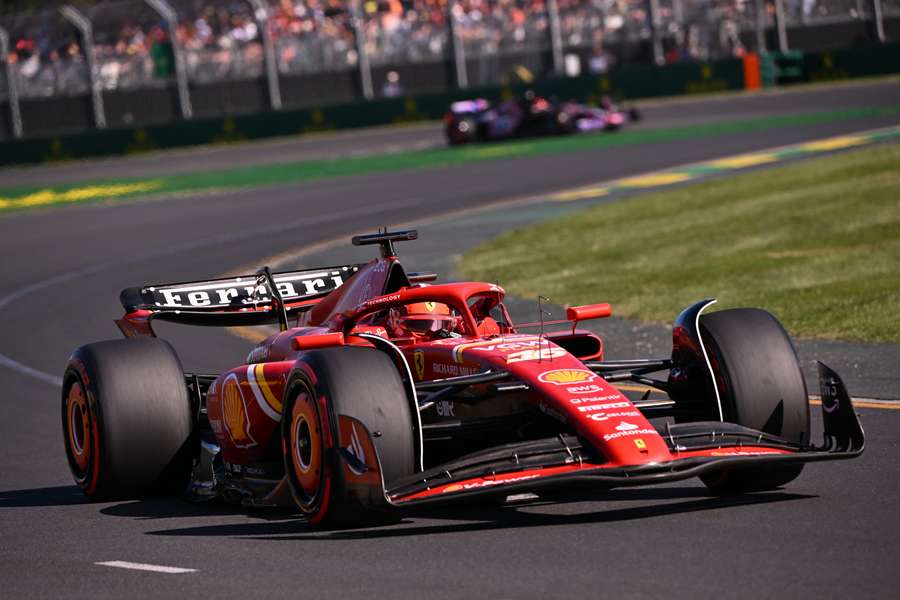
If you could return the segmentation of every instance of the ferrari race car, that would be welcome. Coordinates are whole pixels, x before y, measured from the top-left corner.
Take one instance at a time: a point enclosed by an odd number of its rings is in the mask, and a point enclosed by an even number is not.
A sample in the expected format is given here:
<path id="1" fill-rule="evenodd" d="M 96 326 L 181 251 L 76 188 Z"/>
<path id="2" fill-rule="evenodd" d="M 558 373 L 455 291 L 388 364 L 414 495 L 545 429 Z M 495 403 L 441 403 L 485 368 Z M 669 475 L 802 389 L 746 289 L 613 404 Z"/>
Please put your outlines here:
<path id="1" fill-rule="evenodd" d="M 466 100 L 453 103 L 444 118 L 446 135 L 450 144 L 457 145 L 471 142 L 501 140 L 516 137 L 525 137 L 609 130 L 616 130 L 630 120 L 637 120 L 640 114 L 633 108 L 626 112 L 619 109 L 607 97 L 596 107 L 570 102 L 555 103 L 527 91 L 523 96 L 493 106 L 485 99 Z"/>
<path id="2" fill-rule="evenodd" d="M 292 506 L 317 526 L 350 526 L 389 522 L 417 506 L 485 499 L 491 501 L 526 492 L 547 496 L 699 478 L 714 491 L 723 493 L 773 489 L 797 478 L 806 462 L 858 457 L 864 449 L 864 435 L 840 376 L 819 363 L 824 443 L 811 445 L 808 394 L 791 340 L 771 313 L 749 307 L 702 314 L 714 301 L 705 299 L 685 309 L 674 322 L 672 354 L 665 358 L 606 361 L 602 339 L 577 324 L 611 315 L 609 304 L 569 307 L 564 320 L 514 325 L 504 305 L 504 290 L 491 282 L 436 283 L 436 274 L 404 271 L 393 243 L 418 238 L 414 230 L 353 237 L 354 245 L 380 245 L 380 256 L 367 263 L 276 273 L 266 268 L 251 276 L 124 289 L 120 298 L 127 314 L 116 322 L 126 339 L 87 344 L 75 350 L 66 367 L 62 392 L 62 421 L 66 455 L 75 480 L 90 499 L 132 498 L 161 493 L 182 494 L 193 500 L 223 499 L 251 506 Z M 153 335 L 156 320 L 207 326 L 278 325 L 278 330 L 250 350 L 245 363 L 218 374 L 185 373 L 171 345 Z M 666 394 L 631 400 L 614 386 L 615 382 L 637 382 Z"/>

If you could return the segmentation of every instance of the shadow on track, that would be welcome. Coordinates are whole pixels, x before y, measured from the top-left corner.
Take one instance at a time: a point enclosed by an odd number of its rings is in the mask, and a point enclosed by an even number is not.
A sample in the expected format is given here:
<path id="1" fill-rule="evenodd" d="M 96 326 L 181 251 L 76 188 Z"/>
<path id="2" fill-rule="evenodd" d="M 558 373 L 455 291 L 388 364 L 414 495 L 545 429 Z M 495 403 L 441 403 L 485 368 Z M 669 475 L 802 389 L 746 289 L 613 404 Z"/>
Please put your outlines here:
<path id="1" fill-rule="evenodd" d="M 596 510 L 571 514 L 555 514 L 524 512 L 519 509 L 565 505 L 569 502 L 549 502 L 538 500 L 512 503 L 501 506 L 462 506 L 446 508 L 410 511 L 401 524 L 377 528 L 349 530 L 319 531 L 306 524 L 302 519 L 289 518 L 283 512 L 277 521 L 248 523 L 237 523 L 151 531 L 147 535 L 168 536 L 225 536 L 264 540 L 353 540 L 400 537 L 479 531 L 512 528 L 523 528 L 626 521 L 703 511 L 814 498 L 814 495 L 783 492 L 772 492 L 723 497 L 711 497 L 705 489 L 616 490 L 599 496 L 581 497 L 576 502 L 595 501 L 636 501 L 681 499 L 681 501 L 657 505 Z M 414 519 L 438 519 L 470 522 L 447 524 L 415 524 Z"/>
<path id="2" fill-rule="evenodd" d="M 0 508 L 31 507 L 67 506 L 71 505 L 88 504 L 89 502 L 78 486 L 72 485 L 15 490 L 0 491 Z"/>
<path id="3" fill-rule="evenodd" d="M 182 500 L 170 498 L 151 498 L 142 500 L 130 501 L 103 508 L 99 512 L 104 515 L 120 517 L 129 517 L 139 520 L 145 520 L 187 517 L 230 516 L 241 516 L 271 520 L 297 519 L 296 511 L 275 508 L 267 509 L 250 509 L 237 505 L 225 504 L 220 502 L 202 503 L 193 503 Z"/>

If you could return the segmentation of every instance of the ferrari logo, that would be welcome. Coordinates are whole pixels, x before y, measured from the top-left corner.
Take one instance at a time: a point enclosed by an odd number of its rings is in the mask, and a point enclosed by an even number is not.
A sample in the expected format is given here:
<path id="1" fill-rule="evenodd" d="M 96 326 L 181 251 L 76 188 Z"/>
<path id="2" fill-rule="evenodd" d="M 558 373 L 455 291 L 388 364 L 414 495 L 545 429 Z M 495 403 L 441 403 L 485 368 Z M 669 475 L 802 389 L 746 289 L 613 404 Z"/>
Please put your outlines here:
<path id="1" fill-rule="evenodd" d="M 425 307 L 427 311 L 432 312 L 435 310 L 436 304 L 435 302 L 427 301 L 429 302 L 425 302 Z"/>
<path id="2" fill-rule="evenodd" d="M 416 350 L 413 355 L 415 368 L 418 380 L 424 379 L 425 367 L 425 362 L 424 351 L 420 350 Z"/>
<path id="3" fill-rule="evenodd" d="M 633 441 L 639 450 L 646 450 L 647 448 L 646 444 L 644 440 L 640 438 L 638 438 Z"/>

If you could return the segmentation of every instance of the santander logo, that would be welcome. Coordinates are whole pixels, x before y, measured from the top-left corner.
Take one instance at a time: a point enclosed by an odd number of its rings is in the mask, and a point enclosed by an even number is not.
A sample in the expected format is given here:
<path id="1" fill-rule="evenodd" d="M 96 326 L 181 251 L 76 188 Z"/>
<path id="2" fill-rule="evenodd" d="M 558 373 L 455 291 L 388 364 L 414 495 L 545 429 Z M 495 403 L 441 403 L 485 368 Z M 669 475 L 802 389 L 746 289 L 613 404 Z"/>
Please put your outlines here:
<path id="1" fill-rule="evenodd" d="M 630 431 L 638 428 L 638 426 L 627 422 L 622 421 L 615 429 L 618 431 Z"/>

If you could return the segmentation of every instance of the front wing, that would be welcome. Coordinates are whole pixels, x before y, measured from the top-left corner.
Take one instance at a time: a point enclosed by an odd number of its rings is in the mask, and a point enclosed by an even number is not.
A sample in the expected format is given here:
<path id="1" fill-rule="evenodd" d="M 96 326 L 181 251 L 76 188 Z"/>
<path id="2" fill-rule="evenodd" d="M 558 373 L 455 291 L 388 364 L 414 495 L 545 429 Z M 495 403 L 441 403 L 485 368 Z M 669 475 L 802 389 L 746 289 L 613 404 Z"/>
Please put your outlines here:
<path id="1" fill-rule="evenodd" d="M 667 483 L 734 468 L 759 467 L 854 458 L 862 453 L 865 445 L 864 434 L 848 394 L 839 376 L 819 362 L 819 373 L 825 441 L 819 446 L 798 446 L 771 435 L 730 423 L 704 422 L 671 425 L 661 432 L 674 458 L 667 462 L 627 465 L 605 463 L 589 448 L 584 447 L 574 435 L 503 446 L 468 456 L 397 483 L 384 492 L 386 502 L 396 507 L 449 503 L 476 496 L 504 495 L 558 488 L 609 488 Z"/>

